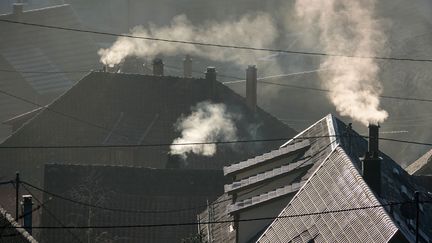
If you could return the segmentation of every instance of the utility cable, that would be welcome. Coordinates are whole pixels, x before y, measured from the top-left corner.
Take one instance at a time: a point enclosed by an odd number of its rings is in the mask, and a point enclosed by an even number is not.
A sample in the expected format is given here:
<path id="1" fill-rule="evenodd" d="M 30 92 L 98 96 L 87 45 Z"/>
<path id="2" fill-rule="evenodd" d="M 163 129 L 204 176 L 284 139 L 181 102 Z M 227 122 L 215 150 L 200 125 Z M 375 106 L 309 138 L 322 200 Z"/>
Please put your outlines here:
<path id="1" fill-rule="evenodd" d="M 186 211 L 190 211 L 204 208 L 213 205 L 220 204 L 227 201 L 231 201 L 231 198 L 213 202 L 209 205 L 206 204 L 193 207 L 179 209 L 167 210 L 135 210 L 116 208 L 105 207 L 97 205 L 87 203 L 68 198 L 63 196 L 46 190 L 29 183 L 21 180 L 20 182 L 37 190 L 57 198 L 73 203 L 88 207 L 96 208 L 99 209 L 109 211 L 128 213 L 140 213 L 147 214 L 168 213 L 172 213 Z M 295 170 L 301 167 L 305 163 L 306 163 L 318 155 L 327 148 L 338 140 L 334 140 L 326 146 L 321 149 L 311 156 L 301 164 L 291 170 Z M 242 196 L 253 192 L 262 187 L 260 187 L 241 193 L 237 194 L 237 196 Z"/>
<path id="2" fill-rule="evenodd" d="M 270 48 L 262 48 L 245 46 L 233 45 L 210 43 L 191 41 L 160 38 L 140 36 L 138 36 L 127 34 L 119 34 L 107 32 L 81 29 L 76 28 L 56 26 L 25 22 L 4 19 L 0 19 L 0 22 L 30 26 L 42 28 L 77 32 L 110 36 L 138 39 L 171 43 L 192 45 L 199 46 L 210 47 L 223 48 L 244 50 L 257 51 L 280 53 L 295 54 L 301 55 L 316 56 L 320 56 L 341 57 L 345 58 L 366 59 L 371 59 L 393 61 L 425 62 L 432 62 L 432 59 L 401 58 L 394 57 L 372 56 L 359 56 L 338 54 L 334 53 L 316 52 L 301 51 L 289 50 Z"/>
<path id="3" fill-rule="evenodd" d="M 31 104 L 40 108 L 46 109 L 47 110 L 51 112 L 73 120 L 90 126 L 93 127 L 109 132 L 111 132 L 111 130 L 105 127 L 90 122 L 74 116 L 53 109 L 47 105 L 45 106 L 29 100 L 25 98 L 10 93 L 0 89 L 0 93 L 8 96 L 22 101 L 26 103 Z M 117 134 L 119 135 L 127 138 L 127 136 L 121 134 Z"/>
<path id="4" fill-rule="evenodd" d="M 133 228 L 154 228 L 169 227 L 190 226 L 194 226 L 200 224 L 208 224 L 206 225 L 215 224 L 231 223 L 240 222 L 249 222 L 267 220 L 294 218 L 309 216 L 313 216 L 327 214 L 343 213 L 348 212 L 380 208 L 399 205 L 406 204 L 412 204 L 417 202 L 412 201 L 396 202 L 392 202 L 384 204 L 380 204 L 368 206 L 351 208 L 334 210 L 328 210 L 317 212 L 304 213 L 300 214 L 283 215 L 272 217 L 262 217 L 233 220 L 208 221 L 202 222 L 195 222 L 175 223 L 153 224 L 146 224 L 124 225 L 104 225 L 82 226 L 48 226 L 32 227 L 38 229 L 110 229 Z M 432 203 L 432 201 L 419 201 L 419 203 L 426 204 Z M 9 227 L 12 228 L 24 228 L 22 227 Z"/>
<path id="5" fill-rule="evenodd" d="M 258 81 L 258 83 L 268 84 L 273 85 L 284 87 L 297 89 L 308 90 L 323 92 L 331 92 L 331 90 L 327 89 L 316 88 L 310 87 L 302 86 L 287 84 L 278 83 L 274 82 L 264 81 Z M 380 95 L 379 97 L 387 99 L 393 99 L 400 100 L 413 101 L 428 102 L 432 102 L 432 99 L 419 98 L 407 97 L 403 97 L 384 95 Z"/>
<path id="6" fill-rule="evenodd" d="M 23 188 L 31 195 L 32 195 L 33 199 L 35 199 L 44 210 L 46 212 L 59 224 L 67 230 L 77 242 L 83 243 L 79 237 L 73 232 L 72 233 L 71 229 L 67 228 L 69 226 L 67 226 L 59 219 L 55 216 L 55 214 L 45 207 L 44 203 L 43 203 L 24 185 L 23 184 Z M 39 228 L 37 227 L 31 227 L 34 228 Z"/>
<path id="7" fill-rule="evenodd" d="M 321 136 L 309 136 L 292 138 L 292 137 L 279 138 L 267 139 L 235 140 L 227 141 L 217 141 L 201 142 L 179 143 L 164 143 L 142 144 L 129 144 L 107 145 L 64 145 L 30 146 L 0 146 L 0 149 L 63 149 L 67 148 L 72 149 L 81 149 L 104 148 L 126 148 L 149 147 L 179 146 L 207 145 L 212 144 L 218 145 L 225 144 L 252 143 L 266 142 L 270 142 L 287 141 L 291 139 L 297 140 L 300 139 L 309 139 L 329 137 L 347 137 L 344 135 L 325 135 Z M 413 141 L 397 139 L 378 137 L 379 140 L 394 142 L 409 144 L 427 146 L 432 146 L 432 143 L 426 142 Z M 367 136 L 358 135 L 363 138 L 370 138 Z"/>

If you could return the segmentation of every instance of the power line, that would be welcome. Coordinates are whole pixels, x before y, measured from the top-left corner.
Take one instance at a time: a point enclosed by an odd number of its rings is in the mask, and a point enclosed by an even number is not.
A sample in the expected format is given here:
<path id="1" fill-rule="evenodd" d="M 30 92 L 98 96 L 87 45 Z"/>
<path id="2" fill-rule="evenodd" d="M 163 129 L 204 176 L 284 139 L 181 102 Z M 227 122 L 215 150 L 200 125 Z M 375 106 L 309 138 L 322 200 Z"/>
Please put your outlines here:
<path id="1" fill-rule="evenodd" d="M 213 144 L 217 145 L 224 144 L 249 143 L 267 142 L 271 142 L 286 141 L 292 139 L 298 140 L 301 139 L 310 139 L 319 138 L 334 137 L 339 135 L 325 135 L 321 136 L 306 136 L 294 138 L 292 137 L 275 138 L 265 139 L 256 139 L 242 140 L 220 141 L 198 142 L 176 143 L 164 143 L 142 144 L 129 144 L 107 145 L 67 145 L 49 146 L 51 145 L 45 146 L 1 146 L 0 144 L 0 149 L 51 149 L 74 148 L 117 148 L 140 147 L 153 147 L 176 146 L 183 146 L 206 145 Z"/>
<path id="2" fill-rule="evenodd" d="M 287 84 L 278 83 L 266 81 L 258 81 L 261 83 L 273 85 L 277 85 L 277 86 L 293 88 L 298 89 L 309 90 L 323 92 L 331 92 L 331 90 L 325 89 L 317 88 L 302 86 Z M 432 102 L 432 99 L 419 98 L 407 97 L 401 97 L 384 95 L 380 95 L 379 97 L 387 99 L 393 99 L 402 100 L 413 101 L 428 102 Z"/>
<path id="3" fill-rule="evenodd" d="M 90 122 L 68 114 L 58 111 L 55 110 L 48 106 L 49 105 L 45 106 L 42 105 L 22 97 L 15 95 L 3 90 L 0 90 L 0 94 L 1 93 L 8 96 L 22 101 L 26 103 L 31 104 L 40 108 L 43 108 L 51 112 L 65 117 L 96 128 L 109 132 L 111 132 L 111 130 L 105 127 Z M 120 134 L 116 134 L 126 138 L 127 136 Z"/>
<path id="4" fill-rule="evenodd" d="M 73 73 L 86 73 L 91 72 L 91 70 L 81 71 L 46 71 L 22 71 L 14 70 L 0 69 L 0 72 L 16 73 L 20 73 L 37 74 L 56 74 Z"/>
<path id="5" fill-rule="evenodd" d="M 347 137 L 344 135 L 325 135 L 321 136 L 306 136 L 294 138 L 290 137 L 269 139 L 242 140 L 222 141 L 197 142 L 183 143 L 165 143 L 143 144 L 129 144 L 107 145 L 65 145 L 30 146 L 0 146 L 0 149 L 63 149 L 68 148 L 72 149 L 111 148 L 125 148 L 148 147 L 153 147 L 176 146 L 183 146 L 204 145 L 213 144 L 218 145 L 225 144 L 248 143 L 268 142 L 287 141 L 291 139 L 297 140 L 300 139 L 311 139 L 331 137 Z M 432 146 L 432 143 L 415 141 L 386 138 L 379 137 L 378 139 L 387 141 L 418 145 L 428 146 Z M 361 135 L 359 137 L 368 138 L 368 136 Z"/>
<path id="6" fill-rule="evenodd" d="M 193 207 L 179 209 L 167 210 L 135 210 L 116 208 L 105 207 L 97 205 L 87 203 L 68 198 L 58 194 L 50 192 L 46 190 L 21 180 L 20 182 L 37 190 L 45 193 L 51 196 L 59 198 L 66 201 L 88 207 L 96 208 L 99 209 L 109 211 L 128 213 L 141 213 L 145 214 L 168 213 L 173 213 L 178 212 L 195 210 L 222 203 L 231 200 L 231 198 L 225 199 L 217 202 L 217 200 L 209 205 L 206 204 Z M 291 170 L 296 170 L 322 152 L 338 140 L 333 140 L 329 144 L 318 151 L 312 155 L 302 163 L 298 165 Z M 245 192 L 237 194 L 237 196 L 242 196 L 250 193 L 261 188 L 263 186 L 268 184 L 264 184 L 261 186 Z"/>
<path id="7" fill-rule="evenodd" d="M 45 207 L 45 203 L 42 203 L 34 194 L 30 192 L 24 184 L 23 187 L 37 202 L 38 202 L 40 207 L 42 207 L 45 211 L 46 212 L 59 224 L 67 229 L 67 230 L 77 242 L 82 242 L 80 238 L 69 229 L 66 228 L 67 226 L 59 219 L 55 216 L 55 214 L 50 211 L 50 210 Z M 33 227 L 31 228 L 35 228 L 37 227 Z"/>
<path id="8" fill-rule="evenodd" d="M 244 46 L 222 44 L 199 42 L 194 41 L 178 40 L 159 38 L 151 37 L 137 36 L 126 34 L 119 34 L 107 32 L 88 30 L 66 27 L 57 26 L 40 24 L 25 22 L 17 21 L 12 20 L 0 19 L 0 22 L 24 25 L 38 27 L 43 28 L 60 30 L 78 32 L 94 34 L 110 36 L 138 39 L 153 41 L 157 41 L 170 43 L 183 44 L 212 47 L 223 48 L 246 50 L 255 51 L 260 51 L 282 53 L 303 55 L 316 56 L 323 56 L 340 57 L 362 59 L 374 59 L 378 60 L 399 61 L 422 62 L 432 62 L 432 59 L 399 58 L 393 57 L 371 56 L 360 56 L 337 54 L 333 53 L 315 52 L 299 51 L 279 49 L 269 48 L 263 48 Z"/>
<path id="9" fill-rule="evenodd" d="M 208 224 L 206 225 L 215 224 L 231 223 L 240 222 L 246 222 L 266 220 L 270 220 L 292 218 L 328 214 L 341 213 L 361 210 L 365 210 L 377 208 L 393 206 L 405 204 L 412 204 L 417 202 L 411 201 L 406 201 L 404 202 L 392 202 L 384 204 L 380 204 L 368 206 L 351 208 L 335 210 L 328 210 L 317 212 L 306 213 L 300 214 L 284 215 L 272 217 L 262 217 L 232 220 L 209 221 L 201 222 L 172 223 L 156 224 L 147 224 L 125 225 L 105 225 L 83 226 L 46 226 L 32 227 L 35 229 L 99 229 L 104 229 L 113 228 L 117 229 L 126 228 L 153 228 L 170 227 L 189 226 Z M 419 201 L 419 203 L 432 203 L 432 201 Z M 22 227 L 8 227 L 11 228 L 24 228 Z"/>

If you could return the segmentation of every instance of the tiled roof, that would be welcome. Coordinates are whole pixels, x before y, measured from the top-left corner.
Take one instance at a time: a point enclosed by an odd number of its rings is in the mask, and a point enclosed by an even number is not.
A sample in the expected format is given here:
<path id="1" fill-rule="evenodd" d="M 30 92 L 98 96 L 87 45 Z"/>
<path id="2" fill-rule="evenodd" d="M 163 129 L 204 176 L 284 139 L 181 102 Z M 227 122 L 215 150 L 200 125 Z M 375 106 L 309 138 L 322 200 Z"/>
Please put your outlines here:
<path id="1" fill-rule="evenodd" d="M 253 166 L 255 166 L 261 163 L 263 163 L 275 158 L 295 152 L 306 149 L 310 146 L 310 142 L 307 140 L 305 140 L 300 142 L 291 144 L 272 151 L 268 153 L 263 154 L 239 163 L 234 164 L 224 167 L 224 173 L 225 175 L 229 175 L 233 173 L 238 172 L 244 169 L 248 169 Z"/>
<path id="2" fill-rule="evenodd" d="M 269 179 L 276 177 L 281 176 L 294 170 L 308 166 L 312 164 L 311 157 L 306 157 L 296 161 L 294 161 L 286 165 L 255 175 L 232 183 L 224 186 L 226 194 L 244 187 L 250 186 L 256 183 L 260 183 Z"/>
<path id="3" fill-rule="evenodd" d="M 272 223 L 257 242 L 307 242 L 312 239 L 316 242 L 388 242 L 394 236 L 398 229 L 387 213 L 385 209 L 381 207 L 364 210 L 357 210 L 340 213 L 324 214 L 300 217 L 288 218 L 282 217 L 299 214 L 346 209 L 351 208 L 374 206 L 380 203 L 375 197 L 358 172 L 343 149 L 337 148 L 323 163 L 281 213 L 279 218 Z"/>
<path id="4" fill-rule="evenodd" d="M 55 30 L 24 25 L 0 22 L 2 33 L 0 37 L 0 67 L 2 79 L 0 83 L 0 89 L 39 104 L 46 105 L 60 94 L 68 89 L 86 73 L 74 71 L 84 71 L 97 68 L 98 64 L 97 48 L 93 41 L 88 34 L 78 34 L 68 31 Z M 6 14 L 0 15 L 0 19 L 66 27 L 81 28 L 81 24 L 70 5 L 65 4 L 46 8 L 25 11 L 18 15 L 12 14 Z M 38 107 L 0 93 L 0 120 L 4 121 L 22 113 L 29 111 Z M 0 131 L 0 137 L 4 138 L 9 132 Z M 33 73 L 40 72 L 51 72 L 49 73 Z"/>
<path id="5" fill-rule="evenodd" d="M 181 135 L 175 130 L 174 125 L 180 117 L 190 114 L 192 107 L 203 101 L 225 104 L 228 112 L 236 116 L 234 120 L 239 140 L 267 138 L 292 137 L 296 132 L 263 110 L 258 108 L 255 113 L 248 109 L 243 98 L 227 87 L 217 82 L 215 86 L 215 96 L 211 95 L 211 83 L 205 79 L 192 79 L 166 76 L 160 77 L 132 74 L 94 72 L 89 74 L 72 88 L 23 126 L 4 142 L 2 146 L 37 145 L 116 145 L 168 144 Z M 57 149 L 41 151 L 36 159 L 30 150 L 19 154 L 1 149 L 3 165 L 9 163 L 13 171 L 34 170 L 34 168 L 48 162 L 65 163 L 108 164 L 165 168 L 168 158 L 169 146 L 136 146 L 138 147 L 87 149 L 61 150 Z M 281 144 L 280 140 L 273 142 L 241 143 L 234 145 L 218 144 L 216 155 L 210 158 L 191 154 L 181 166 L 188 168 L 205 169 L 221 169 L 225 165 L 265 152 Z M 86 122 L 78 121 L 67 116 L 75 117 Z M 52 110 L 68 115 L 64 116 L 50 110 Z M 3 170 L 2 173 L 10 173 Z"/>
<path id="6" fill-rule="evenodd" d="M 368 206 L 393 202 L 404 202 L 408 200 L 413 200 L 415 190 L 426 192 L 428 190 L 417 183 L 417 178 L 412 177 L 406 172 L 393 160 L 385 154 L 381 152 L 381 193 L 378 197 L 369 187 L 361 175 L 361 159 L 367 150 L 367 141 L 334 116 L 329 115 L 313 125 L 282 146 L 288 146 L 301 140 L 301 136 L 307 138 L 310 144 L 302 156 L 307 156 L 311 158 L 311 167 L 299 174 L 296 180 L 292 180 L 289 172 L 280 178 L 286 178 L 291 184 L 307 181 L 301 188 L 294 191 L 295 195 L 287 206 L 281 210 L 281 216 Z M 408 217 L 407 207 L 395 206 L 390 208 L 386 207 L 380 207 L 368 210 L 356 211 L 345 213 L 276 219 L 260 238 L 260 242 L 308 242 L 312 239 L 316 242 L 354 242 L 364 240 L 368 242 L 402 242 L 413 241 L 415 226 L 414 219 Z M 427 220 L 432 217 L 432 207 L 428 204 L 423 204 L 420 211 L 420 218 L 424 223 L 419 230 L 421 238 L 420 242 L 428 242 L 432 237 L 432 228 Z M 226 187 L 227 191 L 234 189 L 233 185 L 246 186 L 250 179 L 252 183 L 257 178 L 265 178 L 266 172 L 261 177 L 257 174 L 239 180 Z M 249 206 L 253 204 L 251 197 L 244 200 L 244 196 L 237 206 Z M 271 180 L 273 173 L 268 173 L 279 166 L 265 170 Z M 263 161 L 267 166 L 271 164 Z M 252 169 L 250 173 L 258 170 Z M 227 206 L 229 209 L 234 206 Z M 250 190 L 246 191 L 250 195 Z"/>
<path id="7" fill-rule="evenodd" d="M 296 192 L 301 188 L 304 183 L 304 182 L 298 182 L 291 184 L 259 195 L 240 201 L 238 201 L 233 204 L 229 205 L 227 209 L 228 213 L 232 213 L 241 210 L 258 205 L 259 204 L 264 203 L 277 198 L 280 197 Z"/>

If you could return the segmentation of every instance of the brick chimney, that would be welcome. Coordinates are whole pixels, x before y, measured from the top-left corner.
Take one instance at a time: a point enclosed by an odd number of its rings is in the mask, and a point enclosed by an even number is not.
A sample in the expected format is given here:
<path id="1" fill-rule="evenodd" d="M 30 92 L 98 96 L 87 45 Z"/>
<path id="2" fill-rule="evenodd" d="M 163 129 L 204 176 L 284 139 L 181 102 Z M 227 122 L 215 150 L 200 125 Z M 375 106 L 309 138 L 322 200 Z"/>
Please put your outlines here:
<path id="1" fill-rule="evenodd" d="M 379 196 L 381 195 L 381 159 L 379 156 L 379 125 L 369 124 L 369 138 L 368 149 L 363 160 L 362 167 L 363 178 L 372 190 Z"/>
<path id="2" fill-rule="evenodd" d="M 251 110 L 255 112 L 256 111 L 257 101 L 257 69 L 255 65 L 249 65 L 246 71 L 246 101 L 247 105 Z"/>
<path id="3" fill-rule="evenodd" d="M 156 76 L 163 76 L 164 74 L 164 64 L 162 59 L 160 58 L 155 58 L 153 61 L 153 75 Z"/>
<path id="4" fill-rule="evenodd" d="M 216 68 L 214 67 L 207 67 L 207 70 L 205 74 L 205 77 L 210 86 L 210 95 L 212 99 L 214 99 L 216 94 L 216 89 L 217 75 Z"/>
<path id="5" fill-rule="evenodd" d="M 187 54 L 184 60 L 183 59 L 184 76 L 184 77 L 189 78 L 193 77 L 192 76 L 192 60 L 190 56 L 188 55 Z"/>

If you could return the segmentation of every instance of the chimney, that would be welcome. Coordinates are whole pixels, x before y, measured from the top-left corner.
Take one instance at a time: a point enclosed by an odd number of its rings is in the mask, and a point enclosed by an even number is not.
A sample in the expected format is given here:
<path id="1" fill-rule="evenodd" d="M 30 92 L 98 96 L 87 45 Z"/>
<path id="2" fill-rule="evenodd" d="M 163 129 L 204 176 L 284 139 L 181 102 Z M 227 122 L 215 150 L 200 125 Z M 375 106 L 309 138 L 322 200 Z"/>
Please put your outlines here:
<path id="1" fill-rule="evenodd" d="M 24 4 L 20 2 L 16 3 L 13 3 L 13 13 L 12 11 L 13 15 L 14 15 L 18 18 L 20 18 L 23 12 Z"/>
<path id="2" fill-rule="evenodd" d="M 168 153 L 168 155 L 167 162 L 165 167 L 168 169 L 179 169 L 181 167 L 182 163 L 182 159 L 180 155 L 172 154 Z"/>
<path id="3" fill-rule="evenodd" d="M 164 74 L 164 65 L 163 60 L 159 58 L 155 58 L 153 61 L 153 75 L 156 76 L 163 76 Z"/>
<path id="4" fill-rule="evenodd" d="M 192 76 L 192 60 L 190 56 L 188 55 L 186 55 L 185 59 L 183 61 L 184 73 L 184 77 L 189 78 L 193 77 Z"/>
<path id="5" fill-rule="evenodd" d="M 214 99 L 215 98 L 216 90 L 217 75 L 216 68 L 214 67 L 207 67 L 207 70 L 205 74 L 206 81 L 210 83 L 210 98 Z"/>
<path id="6" fill-rule="evenodd" d="M 24 214 L 23 222 L 23 226 L 26 231 L 31 235 L 32 233 L 32 206 L 33 208 L 32 196 L 30 195 L 24 195 L 22 196 L 23 200 L 23 216 Z"/>
<path id="7" fill-rule="evenodd" d="M 379 156 L 379 125 L 369 124 L 369 140 L 368 149 L 363 160 L 362 170 L 364 179 L 371 189 L 379 196 L 381 195 L 381 159 Z"/>
<path id="8" fill-rule="evenodd" d="M 255 65 L 249 65 L 246 71 L 246 101 L 247 105 L 251 110 L 255 112 L 256 111 L 257 101 L 257 69 Z"/>

